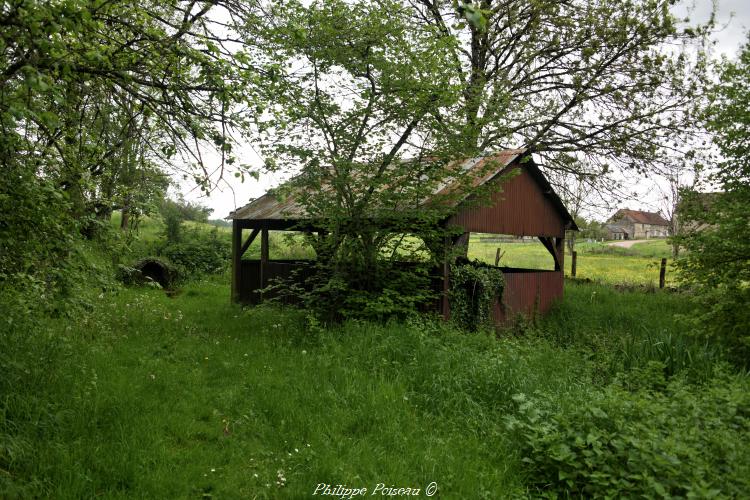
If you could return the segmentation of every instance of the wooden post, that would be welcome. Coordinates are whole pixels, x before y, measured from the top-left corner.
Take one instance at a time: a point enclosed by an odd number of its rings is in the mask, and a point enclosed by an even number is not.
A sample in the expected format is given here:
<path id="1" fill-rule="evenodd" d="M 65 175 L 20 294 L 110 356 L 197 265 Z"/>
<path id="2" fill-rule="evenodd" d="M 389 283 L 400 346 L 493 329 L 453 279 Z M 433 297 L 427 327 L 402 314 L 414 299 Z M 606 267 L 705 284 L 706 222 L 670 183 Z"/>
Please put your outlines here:
<path id="1" fill-rule="evenodd" d="M 463 257 L 468 258 L 468 249 L 469 245 L 470 233 L 466 232 L 460 235 L 455 239 L 453 243 L 454 247 L 460 247 L 460 253 Z"/>
<path id="2" fill-rule="evenodd" d="M 267 279 L 267 267 L 269 259 L 269 233 L 268 229 L 262 229 L 261 234 L 261 248 L 260 271 L 260 289 L 265 288 Z M 262 300 L 262 291 L 260 294 L 261 302 Z"/>
<path id="3" fill-rule="evenodd" d="M 446 237 L 444 245 L 443 272 L 443 278 L 442 311 L 443 317 L 446 321 L 450 319 L 449 290 L 450 269 L 449 262 L 449 256 L 451 248 L 451 241 L 449 237 Z"/>
<path id="4" fill-rule="evenodd" d="M 241 277 L 241 257 L 242 255 L 241 248 L 242 228 L 238 220 L 233 220 L 232 229 L 232 276 L 231 299 L 234 303 L 240 301 Z"/>
<path id="5" fill-rule="evenodd" d="M 555 268 L 556 271 L 561 271 L 561 274 L 564 278 L 564 257 L 565 253 L 564 248 L 564 231 L 562 237 L 556 237 L 554 241 L 555 245 L 555 251 L 553 255 L 555 258 L 556 263 Z"/>
<path id="6" fill-rule="evenodd" d="M 665 284 L 666 265 L 667 259 L 662 257 L 661 262 L 660 270 L 659 283 L 659 289 L 664 288 Z"/>
<path id="7" fill-rule="evenodd" d="M 572 253 L 571 266 L 571 276 L 574 277 L 576 276 L 577 268 L 577 251 L 573 251 Z"/>
<path id="8" fill-rule="evenodd" d="M 495 261 L 495 266 L 497 267 L 499 264 L 500 259 L 501 259 L 505 252 L 502 252 L 501 254 L 501 249 L 502 248 L 498 247 L 496 252 Z"/>

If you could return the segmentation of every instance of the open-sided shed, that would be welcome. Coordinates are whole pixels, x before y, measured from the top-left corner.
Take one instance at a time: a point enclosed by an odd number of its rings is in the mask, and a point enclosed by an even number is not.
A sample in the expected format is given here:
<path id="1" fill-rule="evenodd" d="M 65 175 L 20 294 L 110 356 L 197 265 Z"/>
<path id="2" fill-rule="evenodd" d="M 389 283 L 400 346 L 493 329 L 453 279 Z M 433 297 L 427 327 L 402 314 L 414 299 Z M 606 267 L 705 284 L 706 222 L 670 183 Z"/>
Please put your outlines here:
<path id="1" fill-rule="evenodd" d="M 479 205 L 471 202 L 472 194 L 468 193 L 459 201 L 453 216 L 441 222 L 444 226 L 460 228 L 461 235 L 453 240 L 453 244 L 466 245 L 471 232 L 537 237 L 554 258 L 554 270 L 537 270 L 500 267 L 506 279 L 502 302 L 494 305 L 493 318 L 497 324 L 503 323 L 512 315 L 546 311 L 563 293 L 564 238 L 566 230 L 577 230 L 574 220 L 530 155 L 521 150 L 507 150 L 492 155 L 466 160 L 462 165 L 462 169 L 479 171 L 478 185 L 497 183 L 498 189 L 491 191 L 489 202 Z M 234 301 L 254 303 L 260 300 L 259 290 L 267 286 L 274 278 L 290 276 L 293 271 L 305 266 L 305 262 L 289 260 L 279 261 L 269 259 L 268 235 L 270 230 L 292 230 L 303 226 L 312 230 L 311 219 L 292 197 L 282 201 L 268 193 L 230 214 L 233 224 L 232 297 Z M 438 306 L 445 319 L 451 315 L 448 294 L 450 279 L 450 266 L 446 260 L 441 271 L 442 296 Z M 257 260 L 242 259 L 243 255 L 259 233 L 261 237 L 261 258 Z M 517 168 L 519 173 L 509 178 L 504 175 Z M 249 236 L 243 240 L 243 230 L 250 230 Z"/>

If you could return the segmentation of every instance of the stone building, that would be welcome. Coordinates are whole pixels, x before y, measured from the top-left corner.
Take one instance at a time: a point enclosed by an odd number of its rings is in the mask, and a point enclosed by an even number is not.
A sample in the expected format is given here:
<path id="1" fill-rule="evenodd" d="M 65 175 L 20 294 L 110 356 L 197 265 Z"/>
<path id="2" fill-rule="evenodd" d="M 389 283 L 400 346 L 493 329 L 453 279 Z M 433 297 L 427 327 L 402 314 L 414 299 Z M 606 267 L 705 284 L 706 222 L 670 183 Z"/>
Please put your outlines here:
<path id="1" fill-rule="evenodd" d="M 607 229 L 613 239 L 638 239 L 659 238 L 669 236 L 669 222 L 657 213 L 626 209 L 620 209 L 607 220 L 608 225 Z M 611 231 L 610 227 L 620 229 L 617 231 Z"/>

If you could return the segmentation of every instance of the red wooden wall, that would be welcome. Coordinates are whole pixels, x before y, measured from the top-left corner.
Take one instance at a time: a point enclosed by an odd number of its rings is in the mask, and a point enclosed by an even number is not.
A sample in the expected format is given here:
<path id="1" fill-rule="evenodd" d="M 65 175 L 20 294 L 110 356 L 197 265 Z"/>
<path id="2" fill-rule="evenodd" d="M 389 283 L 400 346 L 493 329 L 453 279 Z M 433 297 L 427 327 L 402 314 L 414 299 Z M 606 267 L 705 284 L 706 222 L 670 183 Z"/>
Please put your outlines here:
<path id="1" fill-rule="evenodd" d="M 542 188 L 525 169 L 520 168 L 521 173 L 506 182 L 493 181 L 503 190 L 492 194 L 492 206 L 482 206 L 464 209 L 449 220 L 447 224 L 461 226 L 468 232 L 474 232 L 528 236 L 564 237 L 565 229 L 565 221 L 547 196 L 543 193 Z"/>

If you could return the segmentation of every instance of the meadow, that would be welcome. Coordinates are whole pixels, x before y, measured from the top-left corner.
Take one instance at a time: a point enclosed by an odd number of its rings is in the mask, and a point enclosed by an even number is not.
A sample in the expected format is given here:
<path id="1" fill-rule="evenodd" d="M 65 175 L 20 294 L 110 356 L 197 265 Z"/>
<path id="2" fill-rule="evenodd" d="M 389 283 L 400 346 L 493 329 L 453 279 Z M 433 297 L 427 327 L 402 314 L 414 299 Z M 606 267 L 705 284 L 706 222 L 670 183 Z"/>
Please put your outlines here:
<path id="1" fill-rule="evenodd" d="M 436 318 L 417 315 L 385 324 L 356 321 L 326 326 L 301 310 L 270 306 L 244 307 L 230 303 L 227 272 L 190 281 L 172 295 L 151 287 L 111 287 L 91 292 L 79 314 L 55 317 L 8 313 L 0 351 L 2 409 L 0 416 L 0 498 L 308 498 L 322 484 L 368 489 L 401 488 L 424 491 L 433 482 L 440 498 L 512 498 L 617 496 L 625 490 L 636 496 L 738 498 L 750 490 L 750 379 L 727 366 L 718 347 L 700 344 L 689 335 L 681 317 L 692 308 L 684 293 L 568 280 L 564 299 L 545 317 L 523 321 L 506 330 L 469 333 Z M 288 251 L 276 235 L 277 251 Z M 620 255 L 619 260 L 652 258 Z"/>
<path id="2" fill-rule="evenodd" d="M 637 243 L 628 249 L 610 246 L 605 242 L 579 242 L 574 246 L 577 253 L 577 278 L 610 284 L 621 284 L 651 286 L 658 286 L 660 261 L 662 257 L 668 258 L 668 263 L 672 262 L 671 247 L 665 239 L 658 239 L 647 242 Z M 494 264 L 498 246 L 503 256 L 500 261 L 501 266 L 537 269 L 554 269 L 554 261 L 544 246 L 538 241 L 517 241 L 499 240 L 488 235 L 472 234 L 469 249 L 469 257 Z M 571 257 L 566 246 L 565 265 L 566 276 L 570 276 L 571 268 Z M 668 265 L 666 280 L 668 284 L 673 284 L 676 278 L 674 270 Z"/>

